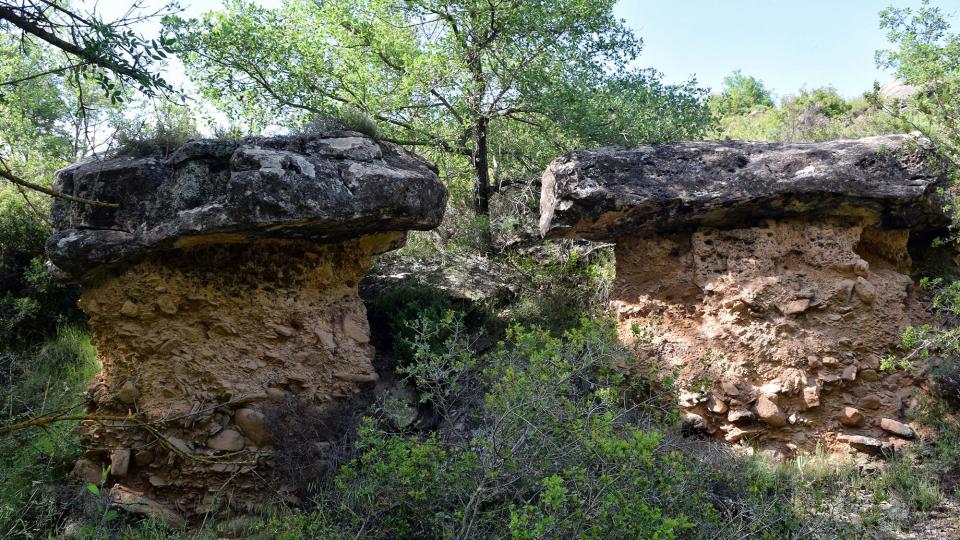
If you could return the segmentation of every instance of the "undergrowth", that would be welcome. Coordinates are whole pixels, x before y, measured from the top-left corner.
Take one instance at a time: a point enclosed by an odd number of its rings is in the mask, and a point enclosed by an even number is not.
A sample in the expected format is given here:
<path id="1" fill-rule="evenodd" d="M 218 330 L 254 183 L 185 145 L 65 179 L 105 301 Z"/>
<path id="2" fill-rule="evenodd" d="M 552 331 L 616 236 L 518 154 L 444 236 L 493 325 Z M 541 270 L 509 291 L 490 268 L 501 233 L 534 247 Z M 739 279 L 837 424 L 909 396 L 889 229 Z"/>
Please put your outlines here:
<path id="1" fill-rule="evenodd" d="M 65 480 L 75 461 L 82 452 L 75 422 L 59 422 L 39 431 L 19 432 L 0 440 L 0 532 L 10 537 L 43 538 L 60 529 L 66 519 L 79 508 L 79 485 Z M 87 383 L 99 369 L 95 352 L 84 329 L 73 325 L 62 328 L 42 346 L 16 353 L 0 353 L 0 378 L 6 379 L 0 385 L 0 414 L 6 423 L 73 406 L 82 401 L 82 393 Z"/>

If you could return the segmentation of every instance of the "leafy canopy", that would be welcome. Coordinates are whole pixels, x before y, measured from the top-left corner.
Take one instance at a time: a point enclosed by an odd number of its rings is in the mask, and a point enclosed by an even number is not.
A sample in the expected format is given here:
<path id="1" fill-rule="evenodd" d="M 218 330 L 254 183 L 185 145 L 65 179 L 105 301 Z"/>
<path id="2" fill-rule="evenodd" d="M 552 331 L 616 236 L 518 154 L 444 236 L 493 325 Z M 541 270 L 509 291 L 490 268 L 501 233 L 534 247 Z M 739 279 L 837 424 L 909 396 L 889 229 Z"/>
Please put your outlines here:
<path id="1" fill-rule="evenodd" d="M 744 114 L 773 107 L 772 93 L 760 80 L 752 76 L 745 75 L 738 69 L 723 80 L 721 93 L 711 99 L 711 104 L 717 113 L 722 116 Z"/>
<path id="2" fill-rule="evenodd" d="M 246 0 L 229 0 L 222 12 L 210 13 L 201 20 L 180 21 L 174 26 L 181 36 L 188 73 L 198 82 L 201 94 L 232 116 L 259 130 L 272 123 L 296 127 L 315 115 L 336 115 L 348 105 L 377 119 L 385 139 L 418 146 L 453 175 L 471 173 L 481 181 L 488 170 L 495 178 L 519 174 L 539 174 L 546 161 L 562 151 L 581 145 L 697 137 L 711 119 L 702 104 L 704 93 L 692 83 L 676 86 L 664 85 L 655 71 L 630 69 L 642 43 L 612 12 L 613 0 L 504 0 L 496 3 L 483 0 L 287 0 L 280 9 L 266 9 Z"/>

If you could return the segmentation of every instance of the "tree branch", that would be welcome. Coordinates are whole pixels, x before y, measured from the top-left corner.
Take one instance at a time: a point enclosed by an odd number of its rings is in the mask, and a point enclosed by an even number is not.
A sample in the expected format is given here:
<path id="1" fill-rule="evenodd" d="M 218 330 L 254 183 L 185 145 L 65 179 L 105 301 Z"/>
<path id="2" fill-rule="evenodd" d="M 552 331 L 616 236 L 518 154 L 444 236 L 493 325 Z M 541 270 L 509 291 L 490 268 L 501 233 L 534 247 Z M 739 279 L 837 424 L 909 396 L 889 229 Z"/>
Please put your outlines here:
<path id="1" fill-rule="evenodd" d="M 77 203 L 86 204 L 97 207 L 110 208 L 116 208 L 120 205 L 114 203 L 110 203 L 82 198 L 64 194 L 34 183 L 21 179 L 14 175 L 0 168 L 0 177 L 16 185 L 24 187 L 28 189 L 46 194 L 53 197 Z"/>

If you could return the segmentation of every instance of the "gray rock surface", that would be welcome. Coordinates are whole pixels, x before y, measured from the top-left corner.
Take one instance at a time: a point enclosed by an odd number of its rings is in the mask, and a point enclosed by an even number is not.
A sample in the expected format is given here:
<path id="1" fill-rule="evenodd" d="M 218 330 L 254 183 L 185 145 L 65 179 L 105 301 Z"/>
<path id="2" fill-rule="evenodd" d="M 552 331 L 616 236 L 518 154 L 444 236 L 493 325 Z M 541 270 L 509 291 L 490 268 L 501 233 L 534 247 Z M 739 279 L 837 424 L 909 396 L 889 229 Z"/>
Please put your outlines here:
<path id="1" fill-rule="evenodd" d="M 262 238 L 295 238 L 334 242 L 378 232 L 432 229 L 441 222 L 448 194 L 431 163 L 390 143 L 375 141 L 359 133 L 339 131 L 298 136 L 256 137 L 237 140 L 193 140 L 166 156 L 122 157 L 79 163 L 58 172 L 53 188 L 70 195 L 117 204 L 118 208 L 102 208 L 55 199 L 51 216 L 55 231 L 47 243 L 48 256 L 67 278 L 80 279 L 96 267 L 126 262 L 149 252 L 184 245 L 221 235 L 224 240 L 234 242 Z"/>
<path id="2" fill-rule="evenodd" d="M 918 91 L 918 88 L 899 80 L 890 80 L 880 86 L 878 94 L 882 97 L 890 99 L 894 99 L 902 101 L 906 101 L 910 97 Z"/>
<path id="3" fill-rule="evenodd" d="M 634 148 L 609 147 L 568 153 L 552 162 L 543 176 L 540 205 L 540 231 L 546 237 L 576 237 L 610 242 L 623 233 L 662 232 L 706 226 L 722 228 L 729 226 L 741 227 L 769 218 L 873 215 L 881 227 L 943 227 L 947 222 L 936 189 L 946 183 L 921 141 L 909 135 L 891 135 L 854 140 L 788 144 L 734 141 L 692 142 L 641 146 Z"/>

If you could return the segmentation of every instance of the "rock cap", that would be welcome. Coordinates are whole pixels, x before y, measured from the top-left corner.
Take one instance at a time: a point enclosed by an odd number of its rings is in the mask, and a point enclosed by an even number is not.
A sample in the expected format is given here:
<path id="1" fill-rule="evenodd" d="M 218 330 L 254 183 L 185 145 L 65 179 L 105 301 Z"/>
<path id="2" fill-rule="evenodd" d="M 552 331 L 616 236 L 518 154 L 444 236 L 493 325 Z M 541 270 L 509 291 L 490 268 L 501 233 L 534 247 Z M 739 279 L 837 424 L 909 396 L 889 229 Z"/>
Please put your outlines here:
<path id="1" fill-rule="evenodd" d="M 82 279 L 96 269 L 135 260 L 150 252 L 202 243 L 233 243 L 265 238 L 337 242 L 374 233 L 432 229 L 439 225 L 444 213 L 448 194 L 431 163 L 394 145 L 351 131 L 331 131 L 304 135 L 191 141 L 164 156 L 124 156 L 81 162 L 57 172 L 53 189 L 69 195 L 117 204 L 117 208 L 103 208 L 56 199 L 52 209 L 53 233 L 47 244 L 47 255 L 65 278 Z"/>
<path id="2" fill-rule="evenodd" d="M 577 237 L 611 242 L 623 233 L 662 232 L 706 226 L 722 228 L 747 226 L 769 218 L 844 216 L 867 217 L 881 227 L 902 228 L 925 226 L 938 229 L 949 223 L 937 191 L 947 183 L 926 142 L 914 135 L 890 135 L 853 140 L 841 140 L 818 143 L 776 143 L 733 141 L 688 142 L 638 146 L 634 148 L 609 147 L 571 152 L 551 162 L 543 176 L 540 205 L 540 230 L 545 237 Z"/>

